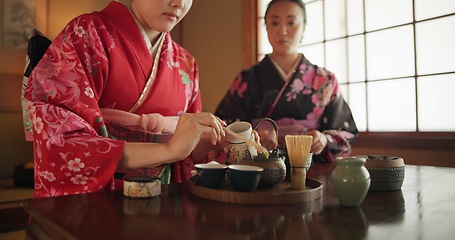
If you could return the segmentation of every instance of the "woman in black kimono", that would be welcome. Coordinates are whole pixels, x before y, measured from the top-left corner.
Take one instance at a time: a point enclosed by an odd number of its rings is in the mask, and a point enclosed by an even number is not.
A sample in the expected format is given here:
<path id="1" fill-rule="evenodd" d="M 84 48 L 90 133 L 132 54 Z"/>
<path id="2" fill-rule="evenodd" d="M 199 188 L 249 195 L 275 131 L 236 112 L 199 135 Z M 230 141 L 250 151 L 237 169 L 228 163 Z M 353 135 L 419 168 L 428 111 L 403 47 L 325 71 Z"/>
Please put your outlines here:
<path id="1" fill-rule="evenodd" d="M 261 143 L 269 149 L 285 148 L 284 136 L 290 134 L 308 134 L 313 136 L 313 143 L 311 151 L 314 155 L 313 162 L 325 163 L 334 162 L 335 156 L 346 156 L 350 154 L 352 141 L 358 133 L 356 125 L 349 107 L 342 97 L 338 82 L 334 74 L 325 69 L 312 64 L 303 54 L 298 52 L 298 46 L 303 36 L 306 23 L 306 12 L 304 3 L 299 0 L 272 0 L 268 5 L 265 15 L 265 20 L 268 39 L 273 48 L 272 53 L 265 56 L 263 60 L 249 69 L 240 72 L 233 82 L 230 89 L 217 107 L 215 115 L 229 122 L 240 120 L 254 123 L 259 119 L 268 117 L 274 120 L 278 126 L 279 138 L 275 136 L 274 131 L 258 129 Z"/>

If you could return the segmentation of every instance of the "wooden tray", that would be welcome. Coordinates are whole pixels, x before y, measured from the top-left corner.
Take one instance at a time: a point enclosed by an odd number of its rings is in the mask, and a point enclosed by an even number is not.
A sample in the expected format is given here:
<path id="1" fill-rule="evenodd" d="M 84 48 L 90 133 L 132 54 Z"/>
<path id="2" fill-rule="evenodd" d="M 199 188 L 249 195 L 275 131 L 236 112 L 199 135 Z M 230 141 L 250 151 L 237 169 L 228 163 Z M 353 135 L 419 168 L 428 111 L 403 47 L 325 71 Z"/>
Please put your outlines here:
<path id="1" fill-rule="evenodd" d="M 199 186 L 192 181 L 188 185 L 188 191 L 199 197 L 211 200 L 230 203 L 250 204 L 257 205 L 267 205 L 290 204 L 310 202 L 322 197 L 323 189 L 323 184 L 314 179 L 308 178 L 306 180 L 306 189 L 302 190 L 290 189 L 290 182 L 283 182 L 271 188 L 259 188 L 253 192 L 238 192 L 233 190 L 229 185 L 225 186 L 220 189 L 215 189 Z"/>

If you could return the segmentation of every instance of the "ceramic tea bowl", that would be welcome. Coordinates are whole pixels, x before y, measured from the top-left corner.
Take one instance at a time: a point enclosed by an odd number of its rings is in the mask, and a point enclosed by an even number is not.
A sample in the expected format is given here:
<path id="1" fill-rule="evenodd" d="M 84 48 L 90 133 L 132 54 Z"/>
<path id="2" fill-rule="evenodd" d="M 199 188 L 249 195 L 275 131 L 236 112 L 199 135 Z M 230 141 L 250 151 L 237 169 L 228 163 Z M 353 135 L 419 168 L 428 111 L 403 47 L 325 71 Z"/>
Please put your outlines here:
<path id="1" fill-rule="evenodd" d="M 261 175 L 264 170 L 263 168 L 255 166 L 243 165 L 228 165 L 229 172 L 229 176 L 230 182 L 232 186 L 235 191 L 247 192 L 251 192 L 256 190 L 258 186 Z"/>
<path id="2" fill-rule="evenodd" d="M 392 191 L 401 189 L 405 176 L 405 164 L 403 158 L 393 156 L 377 155 L 364 155 L 360 156 L 354 156 L 357 157 L 367 158 L 365 165 L 370 174 L 371 180 L 371 184 L 369 190 L 376 191 Z"/>
<path id="3" fill-rule="evenodd" d="M 198 185 L 210 188 L 220 188 L 223 184 L 225 182 L 226 174 L 228 167 L 227 165 L 219 164 L 196 164 L 195 166 L 196 172 L 195 183 Z"/>

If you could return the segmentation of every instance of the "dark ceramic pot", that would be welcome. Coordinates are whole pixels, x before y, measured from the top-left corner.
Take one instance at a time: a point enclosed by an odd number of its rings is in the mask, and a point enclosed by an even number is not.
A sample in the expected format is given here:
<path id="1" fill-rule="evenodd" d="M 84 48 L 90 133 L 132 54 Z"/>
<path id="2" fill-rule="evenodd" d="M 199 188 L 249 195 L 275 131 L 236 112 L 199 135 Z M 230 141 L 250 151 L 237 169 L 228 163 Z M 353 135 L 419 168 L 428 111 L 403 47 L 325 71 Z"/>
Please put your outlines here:
<path id="1" fill-rule="evenodd" d="M 285 157 L 278 154 L 278 148 L 269 153 L 270 156 L 267 158 L 262 154 L 252 157 L 251 155 L 247 155 L 238 163 L 240 164 L 260 167 L 264 169 L 259 182 L 259 187 L 264 188 L 268 188 L 280 183 L 284 180 L 286 176 L 286 172 Z M 271 123 L 276 133 L 276 136 L 278 136 L 278 128 L 276 124 L 272 119 L 268 118 L 263 118 L 258 121 L 254 126 L 254 130 L 258 131 L 257 130 L 260 124 L 267 121 Z"/>
<path id="2" fill-rule="evenodd" d="M 355 156 L 357 157 L 366 158 L 367 160 L 365 166 L 369 172 L 371 177 L 371 184 L 369 190 L 376 191 L 391 191 L 400 190 L 402 186 L 405 176 L 405 164 L 403 158 L 391 156 L 375 155 L 367 155 L 365 156 Z"/>
<path id="3" fill-rule="evenodd" d="M 246 157 L 239 162 L 239 164 L 246 165 L 255 166 L 260 167 L 264 169 L 259 182 L 259 187 L 264 188 L 268 188 L 280 183 L 285 179 L 286 173 L 286 166 L 284 162 L 284 157 L 280 157 L 276 151 L 271 151 L 269 158 L 265 158 L 263 154 L 256 156 L 252 158 L 249 156 Z"/>

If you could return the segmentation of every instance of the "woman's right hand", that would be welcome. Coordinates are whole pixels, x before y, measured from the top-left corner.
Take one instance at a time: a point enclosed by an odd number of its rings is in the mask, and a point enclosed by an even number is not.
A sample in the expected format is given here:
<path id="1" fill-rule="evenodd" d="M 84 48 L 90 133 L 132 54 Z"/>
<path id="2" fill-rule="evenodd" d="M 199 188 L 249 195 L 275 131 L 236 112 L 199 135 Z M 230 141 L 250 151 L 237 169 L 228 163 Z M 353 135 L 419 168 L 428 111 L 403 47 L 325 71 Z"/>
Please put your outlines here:
<path id="1" fill-rule="evenodd" d="M 206 133 L 209 137 L 211 145 L 217 145 L 225 135 L 223 127 L 227 124 L 212 114 L 207 112 L 202 113 L 186 113 L 180 116 L 176 129 L 171 139 L 166 144 L 169 150 L 169 153 L 175 155 L 174 160 L 180 160 L 189 156 L 199 143 Z"/>
<path id="2" fill-rule="evenodd" d="M 173 135 L 167 143 L 162 144 L 143 142 L 126 142 L 124 147 L 123 154 L 118 167 L 120 169 L 127 169 L 147 167 L 159 165 L 166 163 L 170 163 L 182 160 L 189 156 L 196 147 L 201 141 L 208 145 L 210 144 L 215 145 L 219 143 L 225 134 L 223 128 L 224 122 L 210 113 L 185 113 L 180 117 Z M 198 151 L 201 156 L 203 151 Z"/>

